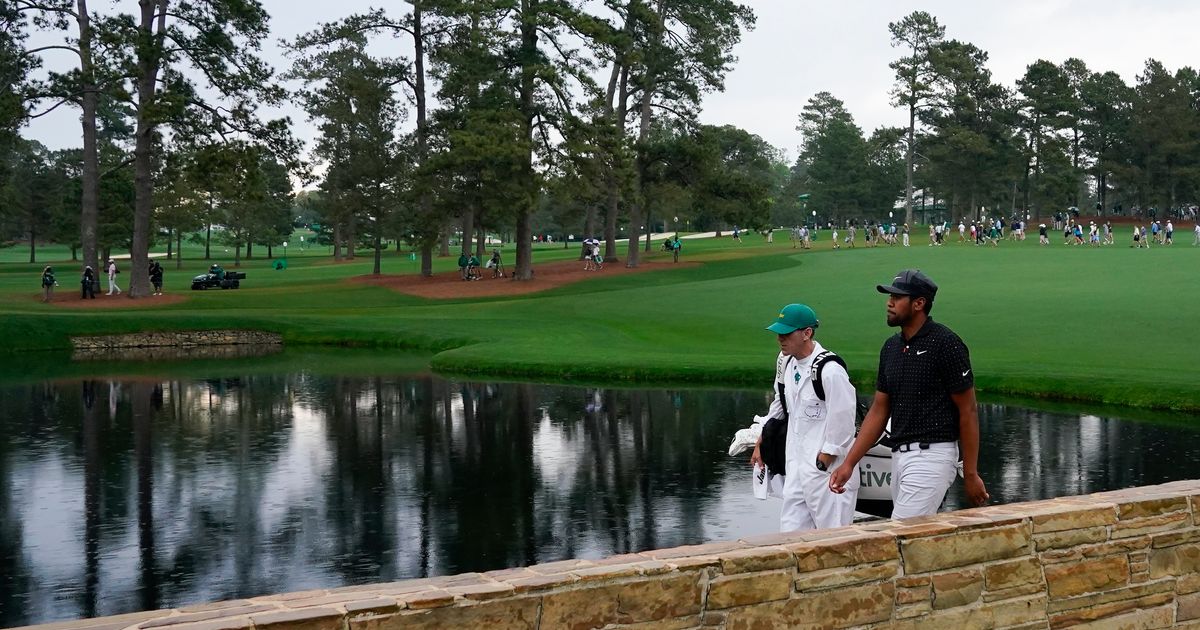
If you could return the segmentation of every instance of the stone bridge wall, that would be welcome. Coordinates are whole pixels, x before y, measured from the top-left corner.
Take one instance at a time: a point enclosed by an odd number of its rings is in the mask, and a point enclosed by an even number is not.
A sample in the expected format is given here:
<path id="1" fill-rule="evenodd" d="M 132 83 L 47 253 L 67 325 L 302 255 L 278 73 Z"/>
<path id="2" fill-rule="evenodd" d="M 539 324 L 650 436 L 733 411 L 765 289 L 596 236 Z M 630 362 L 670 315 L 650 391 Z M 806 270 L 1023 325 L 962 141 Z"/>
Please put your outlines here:
<path id="1" fill-rule="evenodd" d="M 271 596 L 65 624 L 71 628 L 163 627 L 167 630 L 228 630 L 251 627 L 284 630 L 388 630 L 392 628 L 730 628 L 839 628 L 846 627 L 971 630 L 978 628 L 1125 628 L 1200 627 L 1200 480 L 1037 502 L 987 507 L 901 521 L 882 521 L 817 532 L 774 535 L 618 556 L 596 561 L 575 560 L 490 572 Z"/>
<path id="2" fill-rule="evenodd" d="M 195 331 L 153 332 L 99 336 L 78 336 L 71 339 L 74 351 L 84 353 L 93 353 L 127 349 L 150 348 L 175 348 L 199 346 L 220 346 L 253 345 L 268 346 L 282 344 L 282 338 L 279 334 L 259 331 L 237 330 L 199 330 Z"/>

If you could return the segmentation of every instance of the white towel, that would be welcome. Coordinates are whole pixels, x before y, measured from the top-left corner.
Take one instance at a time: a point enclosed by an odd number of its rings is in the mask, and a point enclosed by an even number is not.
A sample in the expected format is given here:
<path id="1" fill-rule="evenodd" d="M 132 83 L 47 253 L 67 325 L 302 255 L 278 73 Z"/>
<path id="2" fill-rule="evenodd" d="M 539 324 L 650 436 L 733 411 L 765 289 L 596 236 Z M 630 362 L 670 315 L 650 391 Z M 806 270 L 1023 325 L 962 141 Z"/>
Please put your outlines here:
<path id="1" fill-rule="evenodd" d="M 762 427 L 767 419 L 761 416 L 756 415 L 752 424 L 748 428 L 740 429 L 736 432 L 728 450 L 729 455 L 733 456 L 753 448 L 757 442 L 761 434 Z"/>

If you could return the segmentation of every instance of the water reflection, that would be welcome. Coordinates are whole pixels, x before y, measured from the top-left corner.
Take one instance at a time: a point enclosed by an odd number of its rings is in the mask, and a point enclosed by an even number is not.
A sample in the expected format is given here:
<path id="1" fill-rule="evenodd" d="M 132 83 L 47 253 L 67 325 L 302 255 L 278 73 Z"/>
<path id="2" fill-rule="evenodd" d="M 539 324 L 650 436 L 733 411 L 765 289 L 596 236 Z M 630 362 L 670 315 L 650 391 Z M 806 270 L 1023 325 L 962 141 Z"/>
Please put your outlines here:
<path id="1" fill-rule="evenodd" d="M 109 614 L 266 593 L 499 568 L 576 557 L 590 557 L 769 532 L 777 528 L 777 504 L 751 498 L 744 460 L 725 454 L 731 433 L 766 407 L 766 391 L 611 390 L 519 384 L 458 383 L 430 377 L 338 378 L 298 374 L 193 381 L 125 380 L 58 382 L 0 390 L 0 546 L 0 626 Z M 984 447 L 981 470 L 995 499 L 1011 501 L 1081 493 L 1189 477 L 1200 449 L 1187 428 L 984 405 L 980 413 Z M 947 503 L 962 505 L 956 489 Z"/>

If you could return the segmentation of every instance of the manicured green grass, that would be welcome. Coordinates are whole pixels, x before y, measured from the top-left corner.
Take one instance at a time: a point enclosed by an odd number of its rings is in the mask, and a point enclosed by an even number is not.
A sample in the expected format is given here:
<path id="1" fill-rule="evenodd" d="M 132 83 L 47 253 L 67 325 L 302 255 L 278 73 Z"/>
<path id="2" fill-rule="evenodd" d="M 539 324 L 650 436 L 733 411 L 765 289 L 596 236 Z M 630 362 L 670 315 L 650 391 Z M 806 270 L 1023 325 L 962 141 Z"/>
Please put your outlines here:
<path id="1" fill-rule="evenodd" d="M 132 332 L 146 329 L 257 328 L 281 332 L 289 345 L 322 344 L 411 349 L 431 353 L 435 370 L 500 378 L 540 378 L 570 381 L 760 384 L 770 378 L 776 347 L 775 337 L 763 330 L 782 304 L 795 301 L 810 303 L 823 321 L 817 339 L 846 358 L 859 388 L 871 390 L 880 345 L 893 331 L 884 322 L 884 297 L 873 288 L 904 267 L 920 267 L 941 285 L 933 316 L 960 333 L 971 349 L 979 387 L 984 393 L 1187 410 L 1200 409 L 1199 371 L 1191 356 L 1200 341 L 1192 316 L 1200 310 L 1200 292 L 1194 289 L 1200 249 L 1183 244 L 1146 251 L 1116 245 L 1102 249 L 1006 242 L 996 249 L 954 244 L 933 248 L 914 238 L 914 246 L 830 251 L 825 231 L 819 248 L 804 253 L 791 249 L 785 235 L 771 246 L 752 235 L 740 246 L 728 238 L 685 241 L 683 259 L 700 265 L 644 274 L 608 277 L 601 272 L 587 281 L 520 298 L 427 300 L 343 281 L 371 270 L 369 253 L 350 263 L 331 264 L 322 252 L 289 253 L 289 270 L 275 272 L 260 258 L 244 263 L 249 276 L 242 290 L 198 292 L 179 305 L 131 309 L 83 311 L 44 306 L 35 302 L 39 265 L 0 263 L 0 306 L 10 350 L 63 349 L 72 334 Z M 187 279 L 207 266 L 186 252 L 183 272 L 167 265 L 168 292 L 187 292 Z M 384 273 L 416 273 L 417 263 L 390 251 L 384 257 Z M 575 258 L 578 250 L 553 244 L 537 247 L 535 261 Z M 64 290 L 75 291 L 74 273 L 59 275 Z M 455 257 L 437 260 L 438 271 L 455 268 Z M 503 254 L 512 263 L 511 246 Z"/>

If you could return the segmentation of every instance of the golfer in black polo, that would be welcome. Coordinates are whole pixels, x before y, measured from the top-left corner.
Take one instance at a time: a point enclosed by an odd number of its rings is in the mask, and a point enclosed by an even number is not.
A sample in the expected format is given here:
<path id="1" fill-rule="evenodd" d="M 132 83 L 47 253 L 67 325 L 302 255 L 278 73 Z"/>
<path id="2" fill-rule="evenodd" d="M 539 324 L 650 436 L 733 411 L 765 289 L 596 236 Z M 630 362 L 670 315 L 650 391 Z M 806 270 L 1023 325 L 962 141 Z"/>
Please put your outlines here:
<path id="1" fill-rule="evenodd" d="M 895 276 L 891 284 L 876 286 L 879 292 L 887 294 L 887 324 L 902 329 L 884 343 L 880 356 L 875 398 L 859 433 L 844 462 L 830 474 L 829 487 L 834 493 L 843 493 L 856 464 L 879 439 L 890 417 L 893 448 L 892 494 L 894 505 L 892 518 L 903 518 L 936 513 L 957 473 L 957 463 L 961 454 L 967 497 L 974 505 L 985 505 L 989 496 L 977 468 L 979 437 L 977 407 L 968 348 L 954 332 L 929 317 L 938 286 L 920 271 L 906 269 Z"/>

